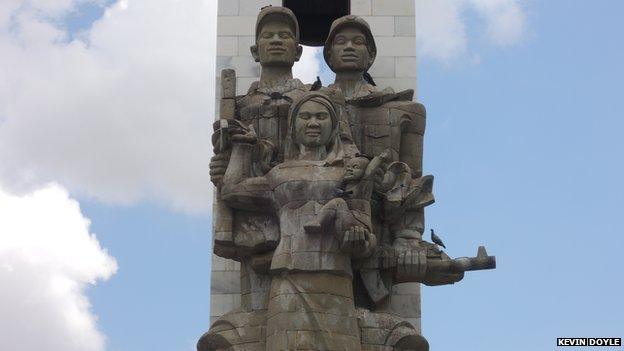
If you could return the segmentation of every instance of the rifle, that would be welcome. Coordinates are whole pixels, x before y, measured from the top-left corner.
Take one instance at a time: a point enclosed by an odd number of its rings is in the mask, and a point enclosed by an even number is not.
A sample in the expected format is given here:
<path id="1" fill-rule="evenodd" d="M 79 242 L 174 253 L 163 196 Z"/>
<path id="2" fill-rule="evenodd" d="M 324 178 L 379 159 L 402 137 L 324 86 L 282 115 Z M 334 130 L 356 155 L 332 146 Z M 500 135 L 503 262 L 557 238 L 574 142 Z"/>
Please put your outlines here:
<path id="1" fill-rule="evenodd" d="M 378 253 L 377 257 L 360 268 L 360 274 L 364 285 L 374 303 L 378 303 L 390 295 L 390 287 L 386 287 L 381 275 L 381 270 L 391 270 L 394 277 L 394 283 L 418 282 L 430 286 L 453 284 L 463 279 L 465 272 L 470 271 L 496 269 L 496 256 L 489 256 L 484 246 L 478 247 L 477 257 L 463 257 L 452 259 L 445 253 L 430 244 L 430 248 L 424 247 L 418 252 L 409 256 L 410 262 L 399 262 L 404 256 L 389 247 L 382 248 Z"/>
<path id="2" fill-rule="evenodd" d="M 234 244 L 233 229 L 233 210 L 220 199 L 220 191 L 222 186 L 218 185 L 215 199 L 214 236 L 214 245 L 215 253 L 223 257 L 230 258 L 235 258 L 236 252 Z M 228 127 L 231 121 L 235 120 L 236 104 L 235 96 L 236 92 L 236 75 L 234 69 L 225 69 L 221 71 L 221 88 L 220 111 L 219 121 L 215 123 L 215 127 Z M 219 139 L 218 152 L 226 152 L 229 142 L 228 137 L 228 133 L 219 132 Z"/>

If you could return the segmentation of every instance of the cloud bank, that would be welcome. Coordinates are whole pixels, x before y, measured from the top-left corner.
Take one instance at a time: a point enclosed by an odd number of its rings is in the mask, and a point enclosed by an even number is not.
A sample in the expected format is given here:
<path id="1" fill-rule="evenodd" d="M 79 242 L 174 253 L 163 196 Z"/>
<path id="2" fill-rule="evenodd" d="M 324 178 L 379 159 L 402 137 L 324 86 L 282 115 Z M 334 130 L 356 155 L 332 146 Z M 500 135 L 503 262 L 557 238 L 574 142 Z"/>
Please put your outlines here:
<path id="1" fill-rule="evenodd" d="M 0 184 L 14 192 L 27 192 L 50 181 L 60 182 L 73 193 L 115 204 L 129 204 L 145 198 L 154 199 L 183 210 L 200 211 L 210 209 L 211 189 L 208 166 L 211 150 L 210 138 L 214 109 L 214 69 L 216 1 L 186 0 L 154 0 L 118 1 L 109 7 L 103 17 L 94 23 L 92 29 L 72 41 L 57 20 L 71 13 L 78 2 L 69 0 L 48 1 L 11 1 L 0 4 L 0 149 Z"/>
<path id="2" fill-rule="evenodd" d="M 474 42 L 475 38 L 483 38 L 487 43 L 500 47 L 507 47 L 519 43 L 524 39 L 526 32 L 526 15 L 521 0 L 416 0 L 416 17 L 418 50 L 420 55 L 445 63 L 464 57 L 469 53 L 469 48 Z M 469 29 L 467 22 L 469 14 L 476 15 L 475 25 Z"/>
<path id="3" fill-rule="evenodd" d="M 0 189 L 0 288 L 0 349 L 16 351 L 38 350 L 43 349 L 53 351 L 104 351 L 105 338 L 96 326 L 96 318 L 90 310 L 89 300 L 85 294 L 86 288 L 112 276 L 117 270 L 117 263 L 100 245 L 96 237 L 89 233 L 89 220 L 82 215 L 78 203 L 70 198 L 66 190 L 57 185 L 50 185 L 22 197 L 13 196 Z"/>

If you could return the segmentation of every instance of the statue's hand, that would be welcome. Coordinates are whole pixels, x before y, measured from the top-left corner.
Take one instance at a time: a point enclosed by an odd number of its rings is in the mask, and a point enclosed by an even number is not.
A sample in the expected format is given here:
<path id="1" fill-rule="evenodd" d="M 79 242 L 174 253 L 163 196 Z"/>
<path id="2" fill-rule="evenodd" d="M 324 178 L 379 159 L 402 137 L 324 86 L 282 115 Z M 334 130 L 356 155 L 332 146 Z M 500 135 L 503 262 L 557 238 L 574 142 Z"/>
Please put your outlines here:
<path id="1" fill-rule="evenodd" d="M 429 286 L 452 284 L 463 279 L 464 275 L 462 272 L 457 273 L 450 271 L 449 263 L 450 259 L 446 254 L 442 252 L 434 245 L 425 241 L 401 238 L 394 241 L 392 250 L 395 252 L 384 259 L 384 267 L 392 267 L 393 263 L 388 260 L 396 260 L 396 278 L 397 282 L 419 282 Z"/>
<path id="2" fill-rule="evenodd" d="M 256 133 L 252 125 L 245 127 L 241 125 L 230 129 L 228 129 L 232 143 L 245 144 L 249 144 L 254 145 L 258 142 L 258 138 Z"/>
<path id="3" fill-rule="evenodd" d="M 371 254 L 376 242 L 372 233 L 366 228 L 359 226 L 353 226 L 344 233 L 343 240 L 340 247 L 341 250 L 346 253 L 351 253 L 355 257 L 359 258 L 368 256 Z"/>
<path id="4" fill-rule="evenodd" d="M 210 169 L 210 177 L 211 181 L 215 186 L 219 186 L 228 166 L 230 158 L 231 152 L 227 151 L 223 152 L 217 154 L 212 157 L 209 165 Z"/>
<path id="5" fill-rule="evenodd" d="M 425 276 L 427 269 L 427 255 L 426 250 L 420 249 L 409 249 L 401 252 L 397 252 L 396 258 L 397 260 L 396 271 L 397 279 L 401 281 L 419 281 Z"/>
<path id="6" fill-rule="evenodd" d="M 240 121 L 235 119 L 221 119 L 213 122 L 213 128 L 214 132 L 212 136 L 212 142 L 215 154 L 223 152 L 231 149 L 231 143 L 250 144 L 256 144 L 258 139 L 252 125 L 247 126 Z"/>
<path id="7" fill-rule="evenodd" d="M 386 165 L 392 161 L 392 152 L 390 148 L 386 149 L 380 154 L 380 157 L 382 160 Z"/>

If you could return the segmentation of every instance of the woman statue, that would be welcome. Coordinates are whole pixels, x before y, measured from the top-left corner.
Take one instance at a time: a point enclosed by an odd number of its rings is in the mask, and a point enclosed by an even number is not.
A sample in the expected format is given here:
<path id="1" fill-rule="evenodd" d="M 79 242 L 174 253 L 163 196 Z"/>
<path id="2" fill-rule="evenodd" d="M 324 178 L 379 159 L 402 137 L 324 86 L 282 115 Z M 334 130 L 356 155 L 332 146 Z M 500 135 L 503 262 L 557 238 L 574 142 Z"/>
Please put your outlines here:
<path id="1" fill-rule="evenodd" d="M 326 228 L 319 232 L 309 233 L 303 228 L 305 224 L 314 220 L 323 206 L 338 196 L 344 175 L 344 153 L 339 134 L 339 118 L 331 99 L 317 92 L 309 92 L 292 105 L 289 114 L 289 128 L 285 143 L 284 162 L 271 169 L 264 177 L 250 177 L 251 155 L 258 142 L 253 130 L 240 125 L 229 130 L 233 146 L 231 162 L 223 179 L 222 198 L 230 207 L 277 213 L 279 220 L 281 238 L 271 261 L 272 280 L 267 313 L 266 350 L 361 350 L 361 341 L 353 295 L 351 257 L 364 257 L 371 253 L 376 241 L 368 228 L 356 225 L 338 230 L 334 227 Z"/>

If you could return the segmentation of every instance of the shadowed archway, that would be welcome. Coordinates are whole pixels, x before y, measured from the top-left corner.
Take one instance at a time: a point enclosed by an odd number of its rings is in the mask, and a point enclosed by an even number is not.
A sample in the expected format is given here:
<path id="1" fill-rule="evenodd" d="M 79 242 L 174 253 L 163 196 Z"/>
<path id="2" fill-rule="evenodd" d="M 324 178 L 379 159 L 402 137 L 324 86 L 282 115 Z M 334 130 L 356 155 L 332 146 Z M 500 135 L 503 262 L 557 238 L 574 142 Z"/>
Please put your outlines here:
<path id="1" fill-rule="evenodd" d="M 332 22 L 339 17 L 350 14 L 350 0 L 283 0 L 283 6 L 287 7 L 293 11 L 297 17 L 299 22 L 301 35 L 301 44 L 311 46 L 322 46 L 328 34 Z"/>

